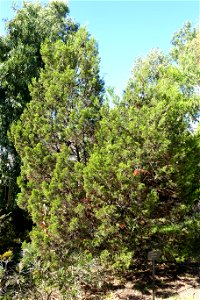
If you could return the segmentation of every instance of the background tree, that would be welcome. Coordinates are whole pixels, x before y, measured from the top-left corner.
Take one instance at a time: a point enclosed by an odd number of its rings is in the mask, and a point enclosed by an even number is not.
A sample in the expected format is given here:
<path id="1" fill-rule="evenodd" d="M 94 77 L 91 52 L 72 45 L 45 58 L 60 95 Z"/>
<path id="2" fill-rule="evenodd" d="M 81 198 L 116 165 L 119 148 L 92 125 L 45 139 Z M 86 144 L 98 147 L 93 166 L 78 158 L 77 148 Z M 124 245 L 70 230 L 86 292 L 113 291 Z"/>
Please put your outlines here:
<path id="1" fill-rule="evenodd" d="M 180 69 L 183 76 L 182 79 L 182 92 L 187 93 L 194 93 L 194 89 L 196 89 L 199 85 L 199 55 L 200 51 L 199 44 L 199 33 L 197 29 L 193 28 L 191 23 L 187 22 L 181 29 L 174 34 L 172 41 L 173 47 L 170 53 L 172 60 L 178 63 Z"/>
<path id="2" fill-rule="evenodd" d="M 0 81 L 0 154 L 0 207 L 2 215 L 9 212 L 10 225 L 15 232 L 16 236 L 28 226 L 24 222 L 16 228 L 15 223 L 15 218 L 20 219 L 24 218 L 24 213 L 20 211 L 16 204 L 16 196 L 19 191 L 17 184 L 16 179 L 20 172 L 20 160 L 13 144 L 7 137 L 7 132 L 12 122 L 20 118 L 20 116 L 25 106 L 31 99 L 28 87 L 32 79 L 38 77 L 41 69 L 44 65 L 40 51 L 42 43 L 47 39 L 52 42 L 58 39 L 65 41 L 69 32 L 77 31 L 77 25 L 72 22 L 68 16 L 68 8 L 63 2 L 52 2 L 48 5 L 44 6 L 38 3 L 27 3 L 25 2 L 20 10 L 17 10 L 14 18 L 6 24 L 7 34 L 0 37 L 0 60 L 1 64 Z M 2 245 L 1 252 L 7 247 Z"/>

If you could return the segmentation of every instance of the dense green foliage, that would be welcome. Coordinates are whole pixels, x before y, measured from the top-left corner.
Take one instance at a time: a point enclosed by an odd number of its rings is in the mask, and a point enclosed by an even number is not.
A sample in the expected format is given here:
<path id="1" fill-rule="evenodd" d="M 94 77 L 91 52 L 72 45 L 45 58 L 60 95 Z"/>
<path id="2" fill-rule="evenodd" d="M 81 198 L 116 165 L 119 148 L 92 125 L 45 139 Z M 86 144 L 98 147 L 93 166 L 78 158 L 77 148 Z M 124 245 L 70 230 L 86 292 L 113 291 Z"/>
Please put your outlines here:
<path id="1" fill-rule="evenodd" d="M 194 91 L 189 93 L 183 89 L 183 76 L 181 70 L 173 65 L 160 53 L 152 52 L 148 57 L 137 62 L 133 71 L 133 76 L 129 82 L 122 101 L 113 109 L 105 109 L 97 140 L 97 144 L 88 165 L 85 170 L 85 185 L 87 196 L 93 205 L 93 211 L 97 224 L 93 241 L 99 247 L 102 254 L 108 256 L 108 260 L 113 262 L 115 267 L 132 264 L 135 258 L 146 259 L 148 251 L 154 248 L 160 249 L 164 258 L 182 260 L 194 255 L 194 246 L 196 250 L 199 237 L 199 215 L 193 212 L 194 207 L 199 198 L 199 175 L 200 171 L 199 160 L 200 154 L 199 133 L 192 130 L 191 125 L 199 113 L 199 96 Z"/>
<path id="2" fill-rule="evenodd" d="M 85 193 L 83 187 L 82 171 L 88 160 L 94 143 L 94 133 L 97 128 L 100 117 L 100 109 L 102 102 L 103 83 L 99 76 L 99 60 L 95 42 L 88 34 L 84 28 L 80 28 L 76 33 L 69 36 L 66 42 L 58 41 L 52 44 L 46 43 L 41 50 L 42 58 L 45 64 L 38 80 L 34 80 L 30 90 L 32 99 L 16 124 L 12 125 L 11 132 L 15 146 L 22 159 L 21 176 L 19 182 L 21 189 L 18 201 L 20 206 L 29 210 L 35 226 L 31 234 L 33 247 L 36 251 L 36 255 L 42 257 L 41 264 L 47 267 L 51 273 L 63 268 L 69 273 L 72 263 L 76 256 L 81 255 L 90 236 L 91 221 L 89 227 L 85 224 L 87 220 L 84 210 Z"/>
<path id="3" fill-rule="evenodd" d="M 31 99 L 28 87 L 32 79 L 38 77 L 41 69 L 44 65 L 40 51 L 42 43 L 47 39 L 52 42 L 58 39 L 66 40 L 69 33 L 77 30 L 77 26 L 67 17 L 68 11 L 67 6 L 62 3 L 51 2 L 48 6 L 42 6 L 38 3 L 33 4 L 29 3 L 25 3 L 22 9 L 17 11 L 16 15 L 13 20 L 7 22 L 7 35 L 0 37 L 0 100 L 0 151 L 1 155 L 0 166 L 0 208 L 2 216 L 9 213 L 9 228 L 16 233 L 15 218 L 19 218 L 23 217 L 23 213 L 16 206 L 16 196 L 19 191 L 16 180 L 20 173 L 20 159 L 16 152 L 14 145 L 7 137 L 7 132 L 12 122 L 20 118 L 20 116 L 25 106 Z M 1 242 L 2 251 L 8 247 L 13 245 L 12 238 L 13 234 L 10 234 L 10 242 L 7 240 L 5 245 Z M 3 232 L 8 230 L 6 223 L 0 229 L 2 237 L 5 236 Z M 24 223 L 25 228 L 30 225 Z"/>
<path id="4" fill-rule="evenodd" d="M 18 223 L 18 215 L 14 217 L 15 223 L 10 221 L 9 210 L 12 214 L 18 188 L 17 203 L 21 209 L 28 212 L 34 225 L 30 233 L 31 242 L 23 244 L 23 256 L 17 270 L 17 277 L 12 279 L 13 284 L 5 281 L 7 275 L 1 267 L 0 272 L 0 282 L 5 291 L 5 299 L 31 299 L 48 296 L 52 292 L 62 294 L 65 299 L 81 299 L 84 285 L 97 285 L 103 272 L 109 272 L 115 270 L 125 270 L 139 262 L 146 260 L 148 250 L 159 249 L 164 260 L 184 261 L 190 258 L 198 260 L 200 256 L 200 210 L 199 206 L 200 182 L 200 129 L 199 125 L 200 95 L 199 97 L 200 60 L 199 33 L 188 23 L 174 35 L 172 52 L 167 56 L 160 51 L 151 51 L 148 56 L 137 60 L 122 99 L 109 95 L 114 100 L 111 108 L 105 100 L 104 83 L 100 77 L 98 49 L 95 41 L 88 33 L 86 29 L 78 26 L 65 17 L 69 9 L 62 3 L 52 3 L 45 7 L 35 4 L 25 4 L 8 25 L 8 36 L 0 39 L 1 81 L 1 178 L 2 193 L 0 202 L 2 209 L 0 230 L 3 234 L 0 242 L 3 250 L 9 248 L 10 242 L 4 242 L 9 231 L 10 240 L 17 238 L 24 239 Z M 7 265 L 13 253 L 8 251 L 0 257 Z M 18 187 L 15 183 L 18 175 Z"/>

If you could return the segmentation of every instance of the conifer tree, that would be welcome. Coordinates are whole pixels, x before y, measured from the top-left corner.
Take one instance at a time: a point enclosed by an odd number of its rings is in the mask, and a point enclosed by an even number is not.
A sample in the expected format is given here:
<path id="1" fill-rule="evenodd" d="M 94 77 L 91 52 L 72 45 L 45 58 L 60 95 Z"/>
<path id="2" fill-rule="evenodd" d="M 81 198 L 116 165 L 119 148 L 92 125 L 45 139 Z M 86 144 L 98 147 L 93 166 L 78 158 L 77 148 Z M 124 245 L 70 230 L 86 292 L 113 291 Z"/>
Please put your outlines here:
<path id="1" fill-rule="evenodd" d="M 152 51 L 148 57 L 137 61 L 122 101 L 114 109 L 106 109 L 100 125 L 96 146 L 88 164 L 84 171 L 84 179 L 87 199 L 92 203 L 92 211 L 96 226 L 94 230 L 93 244 L 99 249 L 102 259 L 113 264 L 113 268 L 126 267 L 133 263 L 134 258 L 146 259 L 148 251 L 154 248 L 161 250 L 164 258 L 183 260 L 193 255 L 199 255 L 196 245 L 199 239 L 199 212 L 193 213 L 199 197 L 199 157 L 200 153 L 199 132 L 192 129 L 192 125 L 199 113 L 200 99 L 194 88 L 187 89 L 186 76 L 180 67 L 174 64 L 160 52 Z"/>
<path id="2" fill-rule="evenodd" d="M 64 3 L 56 1 L 44 6 L 39 3 L 28 3 L 24 2 L 22 8 L 16 11 L 15 17 L 6 23 L 6 35 L 0 37 L 0 62 L 1 66 L 0 79 L 0 170 L 0 214 L 10 214 L 5 218 L 10 220 L 10 243 L 9 245 L 8 241 L 4 244 L 3 240 L 1 244 L 1 251 L 5 251 L 8 246 L 12 247 L 14 238 L 11 232 L 15 232 L 16 237 L 22 234 L 27 225 L 24 217 L 24 213 L 17 208 L 17 194 L 19 190 L 16 179 L 20 172 L 20 159 L 13 144 L 8 138 L 7 133 L 13 121 L 18 120 L 24 108 L 31 98 L 29 93 L 28 86 L 33 78 L 38 78 L 41 69 L 44 65 L 40 51 L 42 43 L 47 39 L 52 42 L 58 39 L 62 40 L 66 40 L 69 32 L 76 31 L 78 26 L 72 22 L 68 16 L 68 8 Z M 4 234 L 3 232 L 8 230 L 2 225 L 1 234 L 3 239 Z M 24 219 L 21 225 L 15 219 Z M 18 223 L 17 227 L 14 225 Z"/>
<path id="3" fill-rule="evenodd" d="M 71 265 L 76 264 L 77 257 L 83 254 L 87 247 L 87 242 L 90 238 L 92 222 L 83 187 L 82 171 L 87 163 L 95 140 L 94 134 L 98 126 L 103 98 L 103 82 L 99 76 L 99 62 L 97 46 L 94 39 L 90 37 L 84 28 L 80 28 L 77 32 L 70 35 L 66 41 L 48 42 L 43 45 L 41 52 L 45 66 L 38 80 L 34 80 L 30 87 L 30 91 L 32 99 L 16 124 L 12 125 L 11 134 L 14 144 L 22 160 L 21 175 L 19 181 L 21 192 L 19 196 L 19 205 L 30 212 L 35 226 L 31 234 L 33 247 L 42 264 L 46 266 L 49 264 L 49 272 L 54 271 L 58 272 L 59 268 L 64 268 L 65 275 L 70 273 Z"/>

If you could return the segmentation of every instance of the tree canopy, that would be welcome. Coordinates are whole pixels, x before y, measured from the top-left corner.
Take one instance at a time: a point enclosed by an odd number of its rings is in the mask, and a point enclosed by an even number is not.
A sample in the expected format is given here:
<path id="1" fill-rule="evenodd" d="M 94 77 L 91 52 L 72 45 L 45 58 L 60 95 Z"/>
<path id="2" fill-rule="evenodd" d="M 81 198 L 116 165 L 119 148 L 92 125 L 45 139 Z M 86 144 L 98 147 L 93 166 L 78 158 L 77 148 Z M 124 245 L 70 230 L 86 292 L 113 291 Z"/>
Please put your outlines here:
<path id="1" fill-rule="evenodd" d="M 35 226 L 31 235 L 37 251 L 37 255 L 42 256 L 45 264 L 52 260 L 53 269 L 59 269 L 61 257 L 63 262 L 69 264 L 69 252 L 76 253 L 84 250 L 83 246 L 85 243 L 82 239 L 90 234 L 85 222 L 87 218 L 83 211 L 85 194 L 83 187 L 82 171 L 90 156 L 95 138 L 94 134 L 97 129 L 100 118 L 100 109 L 102 105 L 103 82 L 99 76 L 99 61 L 97 47 L 94 39 L 90 38 L 85 28 L 80 28 L 77 32 L 70 35 L 66 42 L 60 41 L 44 44 L 41 50 L 42 58 L 45 65 L 38 80 L 34 80 L 30 88 L 31 101 L 21 116 L 19 121 L 12 124 L 11 135 L 15 146 L 22 159 L 21 175 L 19 182 L 21 189 L 18 201 L 19 205 L 29 211 Z"/>
<path id="2" fill-rule="evenodd" d="M 65 41 L 70 33 L 76 31 L 78 27 L 68 16 L 68 7 L 63 3 L 52 2 L 48 5 L 44 6 L 38 3 L 27 3 L 25 2 L 20 10 L 17 10 L 14 18 L 6 23 L 7 34 L 0 37 L 0 124 L 0 207 L 2 216 L 5 214 L 9 214 L 10 223 L 11 229 L 17 236 L 15 225 L 15 218 L 24 218 L 24 213 L 18 209 L 16 204 L 17 194 L 19 190 L 17 183 L 17 178 L 20 173 L 20 157 L 17 155 L 15 147 L 6 134 L 13 122 L 19 119 L 26 105 L 31 98 L 28 86 L 31 82 L 33 78 L 38 78 L 40 72 L 44 65 L 41 55 L 41 46 L 45 41 L 54 42 L 59 39 Z M 24 220 L 22 227 L 18 229 L 23 231 L 23 227 L 31 226 Z M 10 247 L 14 236 L 10 233 Z M 8 227 L 3 227 L 1 232 L 8 231 Z M 5 239 L 3 236 L 2 243 L 3 250 Z"/>
<path id="3" fill-rule="evenodd" d="M 22 245 L 23 257 L 18 266 L 20 279 L 29 289 L 16 288 L 10 292 L 12 285 L 7 287 L 6 293 L 14 299 L 31 299 L 31 293 L 58 291 L 66 299 L 78 299 L 81 295 L 84 286 L 98 284 L 98 279 L 104 272 L 123 271 L 146 260 L 148 250 L 159 249 L 162 254 L 162 259 L 173 261 L 186 261 L 189 257 L 198 260 L 200 256 L 199 248 L 200 218 L 199 198 L 200 188 L 200 138 L 199 115 L 200 107 L 199 84 L 200 73 L 199 56 L 199 33 L 188 22 L 174 35 L 171 52 L 167 55 L 159 50 L 151 50 L 147 56 L 136 61 L 130 78 L 120 100 L 112 93 L 113 105 L 109 106 L 99 66 L 100 61 L 97 44 L 84 27 L 80 26 L 70 20 L 68 7 L 60 2 L 52 2 L 46 6 L 25 3 L 23 7 L 7 25 L 8 31 L 6 36 L 0 38 L 1 49 L 0 58 L 1 135 L 0 139 L 1 161 L 1 194 L 0 203 L 2 210 L 1 219 L 3 223 L 0 228 L 3 233 L 2 250 L 9 250 L 11 243 L 5 241 L 9 229 L 10 239 L 17 237 L 12 221 L 18 222 L 19 214 L 9 219 L 15 207 L 22 212 L 26 210 L 33 225 L 29 241 Z M 26 270 L 32 283 L 27 283 Z M 25 239 L 20 235 L 20 242 Z"/>

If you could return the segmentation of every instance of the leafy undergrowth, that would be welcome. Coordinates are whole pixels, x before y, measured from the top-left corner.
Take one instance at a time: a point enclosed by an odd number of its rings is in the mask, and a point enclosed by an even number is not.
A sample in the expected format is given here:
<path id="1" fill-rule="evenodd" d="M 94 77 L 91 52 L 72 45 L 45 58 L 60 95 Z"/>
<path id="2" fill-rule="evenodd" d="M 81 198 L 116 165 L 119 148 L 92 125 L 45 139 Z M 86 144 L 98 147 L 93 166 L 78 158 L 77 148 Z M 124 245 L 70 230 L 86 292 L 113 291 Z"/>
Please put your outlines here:
<path id="1" fill-rule="evenodd" d="M 158 263 L 156 266 L 155 285 L 155 299 L 158 300 L 162 299 L 175 300 L 195 300 L 200 299 L 200 267 L 198 263 L 182 264 L 175 265 L 175 264 Z M 85 287 L 85 295 L 83 300 L 138 300 L 148 300 L 152 299 L 152 291 L 153 285 L 151 264 L 147 263 L 146 265 L 142 265 L 139 270 L 135 269 L 131 270 L 123 277 L 118 274 L 118 276 L 107 278 L 106 282 L 101 289 L 91 290 L 87 287 Z"/>
<path id="2" fill-rule="evenodd" d="M 82 291 L 77 300 L 148 300 L 152 299 L 153 280 L 152 277 L 152 265 L 148 261 L 146 264 L 138 265 L 130 270 L 125 274 L 108 275 L 103 278 L 99 278 L 99 282 L 102 282 L 101 288 L 95 288 L 95 283 L 93 286 L 85 284 Z M 156 300 L 166 299 L 167 300 L 200 300 L 200 264 L 195 263 L 185 264 L 156 263 L 155 272 L 155 279 L 154 283 Z M 44 290 L 32 289 L 34 290 L 30 290 L 29 296 L 17 296 L 16 292 L 14 298 L 0 294 L 0 299 L 7 300 L 13 299 L 22 300 L 36 300 L 40 299 L 45 300 L 67 300 L 72 299 L 70 294 L 61 296 L 59 292 L 55 290 L 51 290 L 51 292 L 44 292 Z M 15 285 L 13 284 L 11 289 L 15 289 Z M 26 287 L 30 289 L 30 284 Z M 15 279 L 15 283 L 17 284 L 17 279 Z"/>

